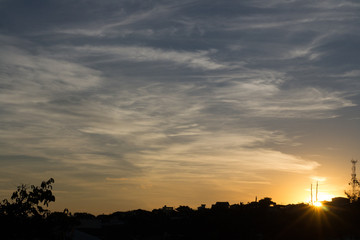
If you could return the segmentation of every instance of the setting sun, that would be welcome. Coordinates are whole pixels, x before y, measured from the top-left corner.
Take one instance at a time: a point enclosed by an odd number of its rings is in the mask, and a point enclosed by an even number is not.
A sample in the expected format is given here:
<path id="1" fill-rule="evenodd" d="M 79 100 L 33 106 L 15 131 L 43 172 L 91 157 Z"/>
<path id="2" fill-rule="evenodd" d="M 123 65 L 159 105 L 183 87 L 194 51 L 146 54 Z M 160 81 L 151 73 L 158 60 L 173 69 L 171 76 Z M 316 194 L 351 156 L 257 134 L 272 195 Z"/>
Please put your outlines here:
<path id="1" fill-rule="evenodd" d="M 316 202 L 314 202 L 314 206 L 317 207 L 322 207 L 322 203 L 318 201 Z"/>

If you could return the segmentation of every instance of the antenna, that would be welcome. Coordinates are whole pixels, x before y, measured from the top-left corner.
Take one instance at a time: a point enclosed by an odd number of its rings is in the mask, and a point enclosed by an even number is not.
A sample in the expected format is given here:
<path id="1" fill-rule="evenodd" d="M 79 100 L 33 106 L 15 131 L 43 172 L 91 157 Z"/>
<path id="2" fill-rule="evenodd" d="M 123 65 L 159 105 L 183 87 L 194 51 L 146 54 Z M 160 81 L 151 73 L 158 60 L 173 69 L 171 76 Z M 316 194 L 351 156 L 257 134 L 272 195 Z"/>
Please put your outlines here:
<path id="1" fill-rule="evenodd" d="M 358 198 L 357 185 L 359 185 L 359 183 L 356 177 L 356 166 L 357 160 L 351 159 L 352 167 L 351 182 L 348 184 L 351 185 L 352 190 L 351 195 L 350 201 L 357 201 Z"/>
<path id="2" fill-rule="evenodd" d="M 311 205 L 313 205 L 313 195 L 312 188 L 313 190 L 312 185 L 311 183 L 311 185 Z"/>
<path id="3" fill-rule="evenodd" d="M 350 180 L 349 184 L 351 187 L 351 192 L 349 192 L 345 191 L 345 193 L 348 197 L 351 203 L 358 200 L 359 195 L 359 191 L 357 190 L 357 186 L 359 186 L 360 184 L 356 177 L 356 166 L 357 160 L 352 159 L 351 161 L 352 165 L 351 182 Z"/>
<path id="4" fill-rule="evenodd" d="M 317 180 L 316 189 L 316 202 L 318 202 L 318 182 Z"/>

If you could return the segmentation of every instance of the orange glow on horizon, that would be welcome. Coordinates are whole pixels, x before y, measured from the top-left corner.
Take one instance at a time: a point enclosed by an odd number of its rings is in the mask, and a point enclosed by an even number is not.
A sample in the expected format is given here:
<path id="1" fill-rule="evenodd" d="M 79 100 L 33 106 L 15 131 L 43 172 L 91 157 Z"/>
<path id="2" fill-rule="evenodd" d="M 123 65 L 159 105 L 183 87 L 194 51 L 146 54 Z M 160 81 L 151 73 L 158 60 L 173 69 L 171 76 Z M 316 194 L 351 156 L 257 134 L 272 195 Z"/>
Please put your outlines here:
<path id="1" fill-rule="evenodd" d="M 342 196 L 342 194 L 340 194 L 336 195 L 331 193 L 325 192 L 320 192 L 319 191 L 318 196 L 317 202 L 322 202 L 324 201 L 331 202 L 333 198 L 337 197 L 338 196 Z M 311 203 L 311 196 L 306 196 L 304 202 L 309 203 Z M 314 204 L 316 201 L 316 199 L 314 195 L 313 198 Z"/>

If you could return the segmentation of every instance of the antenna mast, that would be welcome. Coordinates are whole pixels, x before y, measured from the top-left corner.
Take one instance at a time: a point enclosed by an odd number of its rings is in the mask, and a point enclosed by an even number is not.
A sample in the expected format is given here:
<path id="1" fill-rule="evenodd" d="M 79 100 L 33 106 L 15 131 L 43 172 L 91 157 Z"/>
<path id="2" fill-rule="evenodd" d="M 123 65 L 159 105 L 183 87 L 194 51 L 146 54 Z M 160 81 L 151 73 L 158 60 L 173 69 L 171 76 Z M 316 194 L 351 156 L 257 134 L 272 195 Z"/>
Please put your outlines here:
<path id="1" fill-rule="evenodd" d="M 351 180 L 349 183 L 350 186 L 351 184 L 351 193 L 346 193 L 350 199 L 350 202 L 357 201 L 358 199 L 359 192 L 357 190 L 357 186 L 359 185 L 359 181 L 357 180 L 356 173 L 356 166 L 357 160 L 352 159 L 351 161 L 352 165 L 352 169 Z"/>

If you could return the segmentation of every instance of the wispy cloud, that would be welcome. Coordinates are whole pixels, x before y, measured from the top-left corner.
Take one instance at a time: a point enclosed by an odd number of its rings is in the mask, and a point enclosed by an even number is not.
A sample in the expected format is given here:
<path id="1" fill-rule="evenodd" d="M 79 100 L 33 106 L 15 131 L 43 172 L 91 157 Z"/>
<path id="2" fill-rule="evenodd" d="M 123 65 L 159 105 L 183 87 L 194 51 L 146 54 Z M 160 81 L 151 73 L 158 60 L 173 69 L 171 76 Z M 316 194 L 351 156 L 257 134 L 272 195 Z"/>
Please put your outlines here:
<path id="1" fill-rule="evenodd" d="M 3 42 L 3 47 L 0 51 L 0 60 L 2 68 L 1 97 L 2 103 L 30 103 L 45 102 L 53 98 L 53 94 L 61 94 L 71 92 L 77 92 L 85 90 L 98 85 L 100 80 L 99 72 L 76 63 L 50 58 L 32 53 Z"/>
<path id="2" fill-rule="evenodd" d="M 325 90 L 312 87 L 292 89 L 282 88 L 282 81 L 257 80 L 235 81 L 228 85 L 230 86 L 218 89 L 216 96 L 219 100 L 225 104 L 231 105 L 234 110 L 239 112 L 244 111 L 247 115 L 261 117 L 284 118 L 326 118 L 334 116 L 333 112 L 338 109 L 348 107 L 357 106 L 353 102 L 345 98 L 344 93 L 338 92 L 330 92 Z"/>
<path id="3" fill-rule="evenodd" d="M 131 25 L 136 26 L 136 24 L 143 25 L 150 21 L 150 22 L 159 18 L 166 18 L 171 17 L 171 13 L 172 15 L 176 9 L 177 4 L 167 3 L 169 4 L 159 4 L 155 3 L 151 4 L 143 4 L 139 2 L 135 9 L 125 11 L 124 8 L 120 8 L 120 10 L 116 11 L 104 21 L 95 24 L 84 23 L 79 27 L 63 28 L 59 28 L 54 31 L 55 33 L 75 35 L 95 37 L 110 37 L 123 36 L 127 33 L 125 31 L 136 32 L 137 29 L 131 30 Z M 133 5 L 128 3 L 124 2 L 122 7 L 126 7 L 126 5 Z M 113 3 L 109 3 L 109 5 L 118 5 Z"/>
<path id="4" fill-rule="evenodd" d="M 208 70 L 213 70 L 227 68 L 228 66 L 217 62 L 211 59 L 211 54 L 216 52 L 216 50 L 202 51 L 204 50 L 192 52 L 186 51 L 179 51 L 158 49 L 149 47 L 127 46 L 91 46 L 87 45 L 89 46 L 76 47 L 70 51 L 78 51 L 81 55 L 85 54 L 94 57 L 102 57 L 105 62 L 129 61 L 134 62 L 168 62 L 186 66 L 192 68 L 198 68 Z"/>

